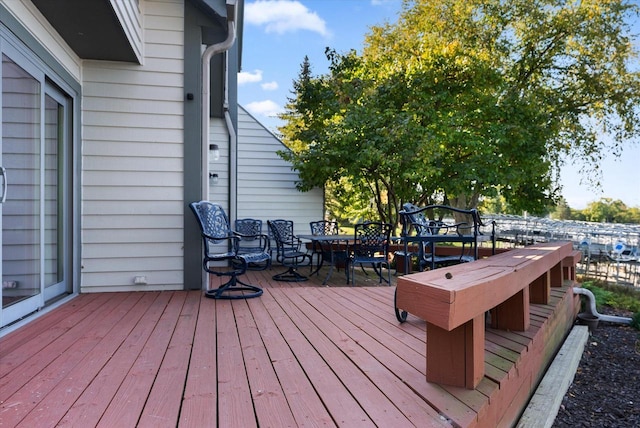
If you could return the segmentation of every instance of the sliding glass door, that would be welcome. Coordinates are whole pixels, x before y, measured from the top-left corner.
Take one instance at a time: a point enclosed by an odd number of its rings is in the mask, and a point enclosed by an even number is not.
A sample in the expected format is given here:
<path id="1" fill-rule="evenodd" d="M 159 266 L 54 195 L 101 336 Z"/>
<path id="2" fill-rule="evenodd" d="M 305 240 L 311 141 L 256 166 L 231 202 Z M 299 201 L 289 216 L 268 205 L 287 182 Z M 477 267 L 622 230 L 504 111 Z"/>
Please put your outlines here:
<path id="1" fill-rule="evenodd" d="M 46 79 L 43 72 L 20 51 L 5 43 L 2 47 L 1 85 L 2 89 L 0 167 L 2 195 L 0 201 L 1 244 L 2 307 L 0 311 L 0 328 L 39 309 L 47 302 L 71 291 L 69 265 L 64 265 L 70 253 L 70 217 L 69 211 L 71 183 L 69 175 L 71 112 L 69 98 Z"/>

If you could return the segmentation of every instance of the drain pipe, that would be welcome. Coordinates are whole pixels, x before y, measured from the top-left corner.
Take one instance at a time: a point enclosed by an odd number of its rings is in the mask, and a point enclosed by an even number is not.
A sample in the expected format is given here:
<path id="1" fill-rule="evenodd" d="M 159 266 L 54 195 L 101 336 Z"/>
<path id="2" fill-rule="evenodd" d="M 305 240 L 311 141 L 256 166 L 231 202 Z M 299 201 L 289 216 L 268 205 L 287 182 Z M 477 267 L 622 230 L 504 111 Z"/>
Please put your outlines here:
<path id="1" fill-rule="evenodd" d="M 236 7 L 235 0 L 231 1 L 227 0 L 227 22 L 228 30 L 226 39 L 219 43 L 214 44 L 206 48 L 202 55 L 202 140 L 201 144 L 202 148 L 202 187 L 203 191 L 202 200 L 209 200 L 209 178 L 208 174 L 209 164 L 209 138 L 210 116 L 210 61 L 214 55 L 228 51 L 234 45 L 236 38 Z M 235 131 L 232 131 L 233 128 L 229 128 L 230 139 L 235 139 Z M 225 74 L 229 71 L 225 69 Z"/>
<path id="2" fill-rule="evenodd" d="M 632 319 L 627 317 L 614 316 L 606 315 L 599 314 L 596 309 L 596 300 L 594 294 L 589 290 L 579 287 L 573 287 L 574 294 L 578 294 L 582 295 L 586 297 L 589 303 L 586 310 L 586 313 L 592 316 L 597 318 L 601 321 L 617 323 L 626 324 L 631 324 Z"/>
<path id="3" fill-rule="evenodd" d="M 225 99 L 224 110 L 224 116 L 228 131 L 230 140 L 230 145 L 229 154 L 230 158 L 229 171 L 229 211 L 231 224 L 234 224 L 237 217 L 237 136 L 229 111 L 229 107 L 227 99 Z"/>

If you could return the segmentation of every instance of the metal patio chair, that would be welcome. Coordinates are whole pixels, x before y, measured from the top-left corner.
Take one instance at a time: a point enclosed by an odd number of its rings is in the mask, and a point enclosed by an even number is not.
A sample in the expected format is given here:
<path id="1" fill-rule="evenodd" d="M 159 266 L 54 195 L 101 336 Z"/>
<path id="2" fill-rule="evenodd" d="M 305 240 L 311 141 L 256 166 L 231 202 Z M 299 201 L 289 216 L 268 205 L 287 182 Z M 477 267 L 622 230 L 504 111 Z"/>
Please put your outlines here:
<path id="1" fill-rule="evenodd" d="M 224 210 L 220 205 L 205 201 L 189 203 L 189 205 L 195 216 L 201 231 L 204 247 L 203 267 L 206 272 L 221 277 L 229 277 L 228 281 L 215 289 L 209 289 L 205 291 L 205 297 L 219 299 L 243 299 L 257 297 L 264 292 L 260 287 L 242 281 L 238 278 L 246 272 L 249 263 L 261 263 L 266 262 L 271 258 L 266 251 L 247 254 L 238 254 L 238 247 L 239 237 L 230 227 L 228 218 Z"/>
<path id="2" fill-rule="evenodd" d="M 356 264 L 362 266 L 367 265 L 371 266 L 378 275 L 382 284 L 383 279 L 388 283 L 391 283 L 389 255 L 389 248 L 392 225 L 387 223 L 379 222 L 364 222 L 355 225 L 354 243 L 350 246 L 351 254 L 349 261 L 351 272 L 352 284 L 355 285 L 354 269 Z M 387 267 L 387 279 L 383 278 L 382 272 L 383 267 Z"/>
<path id="3" fill-rule="evenodd" d="M 269 253 L 269 237 L 262 233 L 263 222 L 259 219 L 247 218 L 236 219 L 234 223 L 234 230 L 239 239 L 238 244 L 238 254 L 248 254 L 261 253 L 265 252 Z M 259 263 L 249 262 L 249 269 L 262 270 L 269 268 L 271 264 L 271 256 L 267 261 Z"/>
<path id="4" fill-rule="evenodd" d="M 346 250 L 332 248 L 334 244 L 333 242 L 327 242 L 313 241 L 312 246 L 312 261 L 314 255 L 317 256 L 318 264 L 318 271 L 325 261 L 333 264 L 336 268 L 339 264 L 344 264 L 346 270 L 346 263 L 348 256 L 348 254 Z M 312 235 L 321 236 L 339 235 L 339 226 L 337 222 L 324 220 L 310 222 L 310 228 Z"/>
<path id="5" fill-rule="evenodd" d="M 472 228 L 468 224 L 464 223 L 449 225 L 441 221 L 428 218 L 425 211 L 421 208 L 410 203 L 405 203 L 401 212 L 404 221 L 408 221 L 410 228 L 413 228 L 417 236 L 428 237 L 433 235 L 453 233 L 457 234 L 461 234 L 463 230 Z M 442 267 L 471 261 L 475 258 L 467 252 L 472 248 L 465 248 L 465 243 L 462 243 L 462 247 L 459 255 L 439 256 L 435 254 L 435 246 L 426 241 L 420 244 L 418 257 L 419 259 L 419 270 L 421 271 L 430 266 Z"/>
<path id="6" fill-rule="evenodd" d="M 278 281 L 299 282 L 309 280 L 307 277 L 298 272 L 298 267 L 311 264 L 311 256 L 304 249 L 302 241 L 293 234 L 293 221 L 281 219 L 267 221 L 269 229 L 276 244 L 276 261 L 289 269 L 284 272 L 273 276 L 273 279 Z"/>

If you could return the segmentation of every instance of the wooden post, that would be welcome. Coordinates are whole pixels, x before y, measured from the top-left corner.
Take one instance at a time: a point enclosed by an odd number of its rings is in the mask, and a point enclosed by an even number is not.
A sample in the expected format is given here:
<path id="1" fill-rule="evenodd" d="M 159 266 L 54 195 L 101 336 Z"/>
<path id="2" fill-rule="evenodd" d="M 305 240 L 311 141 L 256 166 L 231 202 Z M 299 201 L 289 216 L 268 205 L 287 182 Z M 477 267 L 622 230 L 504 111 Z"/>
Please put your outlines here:
<path id="1" fill-rule="evenodd" d="M 426 344 L 427 348 L 426 373 L 427 381 L 470 389 L 474 389 L 484 376 L 484 349 L 485 335 L 484 314 L 450 331 L 445 330 L 427 321 L 427 337 Z"/>
<path id="2" fill-rule="evenodd" d="M 577 263 L 581 261 L 582 255 L 581 251 L 576 250 L 569 256 L 564 258 L 562 261 L 563 279 L 567 280 L 576 281 L 576 267 Z"/>
<path id="3" fill-rule="evenodd" d="M 530 303 L 539 304 L 548 304 L 550 297 L 550 288 L 551 276 L 549 271 L 547 271 L 531 282 L 529 286 L 530 294 Z"/>
<path id="4" fill-rule="evenodd" d="M 497 329 L 519 331 L 525 331 L 529 328 L 530 322 L 530 307 L 529 286 L 525 288 L 501 304 L 491 310 L 491 327 Z"/>
<path id="5" fill-rule="evenodd" d="M 552 268 L 550 272 L 550 286 L 553 287 L 562 287 L 563 281 L 563 262 L 561 261 L 553 267 Z"/>

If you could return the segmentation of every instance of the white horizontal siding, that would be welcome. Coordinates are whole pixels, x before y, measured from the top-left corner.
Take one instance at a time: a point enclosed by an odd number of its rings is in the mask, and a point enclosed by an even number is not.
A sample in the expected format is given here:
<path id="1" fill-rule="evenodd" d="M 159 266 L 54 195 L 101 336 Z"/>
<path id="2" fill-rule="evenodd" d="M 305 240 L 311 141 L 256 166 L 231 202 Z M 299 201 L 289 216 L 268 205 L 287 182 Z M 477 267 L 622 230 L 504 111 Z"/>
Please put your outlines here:
<path id="1" fill-rule="evenodd" d="M 278 156 L 277 151 L 287 149 L 280 141 L 245 110 L 239 106 L 238 133 L 238 218 L 248 217 L 262 219 L 266 228 L 266 220 L 283 218 L 294 221 L 294 230 L 296 234 L 309 233 L 309 222 L 322 219 L 323 213 L 323 197 L 321 189 L 314 189 L 308 192 L 297 191 L 295 184 L 298 179 L 297 173 L 291 170 L 291 165 Z"/>
<path id="2" fill-rule="evenodd" d="M 73 51 L 33 4 L 28 0 L 0 0 L 0 4 L 4 6 L 39 43 L 46 47 L 49 52 L 77 81 L 81 81 L 82 65 L 82 61 Z"/>
<path id="3" fill-rule="evenodd" d="M 183 225 L 183 58 L 183 0 L 140 0 L 145 44 L 142 49 L 145 55 L 143 65 L 86 60 L 83 75 L 83 170 L 82 291 L 112 291 L 182 289 Z M 131 14 L 134 1 L 128 0 L 119 6 L 122 14 Z M 147 276 L 148 285 L 133 285 L 135 276 Z M 134 17 L 128 15 L 132 27 L 126 30 L 136 37 Z"/>
<path id="4" fill-rule="evenodd" d="M 111 0 L 111 4 L 120 23 L 126 35 L 128 40 L 141 64 L 143 57 L 143 37 L 141 21 L 141 16 L 139 8 L 139 0 Z"/>
<path id="5" fill-rule="evenodd" d="M 213 184 L 210 180 L 209 193 L 209 201 L 219 204 L 224 208 L 226 213 L 229 215 L 229 187 L 230 183 L 229 178 L 229 135 L 226 125 L 225 120 L 221 118 L 211 118 L 210 125 L 209 144 L 218 144 L 220 152 L 220 156 L 217 161 L 212 159 L 209 160 L 209 172 L 218 174 L 218 184 Z"/>

